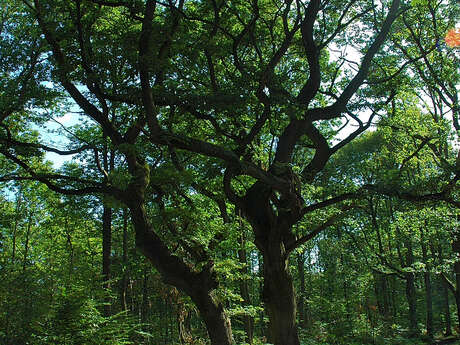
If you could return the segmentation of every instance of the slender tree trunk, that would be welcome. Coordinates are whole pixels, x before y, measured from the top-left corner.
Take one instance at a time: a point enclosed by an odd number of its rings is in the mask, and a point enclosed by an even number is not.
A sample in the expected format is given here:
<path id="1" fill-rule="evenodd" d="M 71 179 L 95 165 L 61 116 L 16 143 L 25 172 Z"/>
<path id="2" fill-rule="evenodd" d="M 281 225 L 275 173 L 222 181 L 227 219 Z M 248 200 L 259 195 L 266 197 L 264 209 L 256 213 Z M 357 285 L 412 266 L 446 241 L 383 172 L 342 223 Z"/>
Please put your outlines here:
<path id="1" fill-rule="evenodd" d="M 107 294 L 110 289 L 111 269 L 111 243 L 112 221 L 112 209 L 106 206 L 103 207 L 102 224 L 103 235 L 102 242 L 102 249 L 103 253 L 102 261 L 103 288 L 106 290 Z M 111 301 L 110 297 L 105 298 L 104 312 L 104 316 L 109 316 L 111 313 Z"/>
<path id="2" fill-rule="evenodd" d="M 16 249 L 17 231 L 19 223 L 21 206 L 22 200 L 22 187 L 20 187 L 16 201 L 15 219 L 13 227 L 12 248 L 12 253 L 11 260 L 13 267 L 15 262 L 16 256 Z"/>
<path id="3" fill-rule="evenodd" d="M 70 284 L 72 277 L 72 276 L 74 269 L 74 249 L 72 241 L 72 236 L 69 227 L 68 221 L 68 217 L 66 216 L 65 215 L 64 231 L 65 229 L 67 241 L 69 254 L 69 266 L 68 279 L 68 283 Z"/>
<path id="4" fill-rule="evenodd" d="M 123 228 L 122 251 L 122 275 L 120 291 L 120 302 L 122 311 L 127 311 L 127 302 L 128 280 L 128 274 L 127 270 L 128 262 L 128 258 L 127 254 L 128 248 L 128 213 L 125 208 L 123 211 Z"/>
<path id="5" fill-rule="evenodd" d="M 455 285 L 452 290 L 453 290 L 454 295 L 456 303 L 458 320 L 458 326 L 460 330 L 460 229 L 455 229 L 454 237 L 452 243 L 452 249 L 455 256 L 455 261 L 453 266 L 454 268 L 455 281 Z"/>
<path id="6" fill-rule="evenodd" d="M 443 274 L 440 274 L 440 278 L 442 282 L 442 290 L 443 302 L 442 302 L 444 314 L 445 322 L 445 336 L 452 336 L 452 326 L 450 309 L 449 294 L 449 289 L 454 287 L 449 286 L 449 282 L 444 279 Z M 440 262 L 442 263 L 444 259 L 443 256 L 442 246 L 440 243 L 438 246 L 438 253 Z M 435 255 L 436 251 L 432 242 L 430 242 L 430 246 L 433 258 L 435 259 Z"/>
<path id="7" fill-rule="evenodd" d="M 375 273 L 374 276 L 376 286 L 375 288 L 378 307 L 380 313 L 386 320 L 390 320 L 390 303 L 389 299 L 388 286 L 388 280 L 386 275 L 384 274 Z M 371 212 L 372 223 L 377 236 L 377 240 L 379 253 L 381 257 L 385 257 L 385 255 L 381 233 L 379 225 L 377 221 L 377 214 L 378 202 L 376 205 L 371 197 L 369 204 Z"/>
<path id="8" fill-rule="evenodd" d="M 456 261 L 454 264 L 454 270 L 456 282 L 456 288 L 454 291 L 454 295 L 456 303 L 458 324 L 457 323 L 457 327 L 460 329 L 460 281 L 460 261 Z"/>
<path id="9" fill-rule="evenodd" d="M 112 247 L 111 248 L 112 242 L 112 221 L 113 213 L 111 208 L 103 204 L 102 227 L 102 268 L 103 286 L 107 294 L 110 290 L 111 268 L 111 259 L 110 259 Z M 105 144 L 103 154 L 103 166 L 106 174 L 113 170 L 114 166 L 114 160 L 115 156 L 113 151 L 109 153 L 107 147 L 107 138 L 104 137 Z M 110 296 L 107 296 L 105 300 L 104 309 L 104 316 L 108 317 L 111 313 L 111 304 L 112 302 Z"/>
<path id="10" fill-rule="evenodd" d="M 404 273 L 404 277 L 406 286 L 406 297 L 408 304 L 409 308 L 409 312 L 408 316 L 410 333 L 411 336 L 415 336 L 418 332 L 416 306 L 415 274 L 411 272 Z M 411 239 L 406 237 L 404 241 L 407 251 L 405 261 L 402 253 L 400 243 L 397 244 L 397 248 L 398 256 L 400 260 L 401 267 L 410 267 L 414 263 L 414 259 Z M 396 229 L 398 238 L 403 238 L 404 235 L 399 231 L 399 228 Z"/>
<path id="11" fill-rule="evenodd" d="M 243 299 L 243 305 L 248 306 L 251 304 L 249 292 L 249 288 L 247 274 L 248 276 L 247 261 L 247 256 L 245 246 L 245 240 L 244 229 L 241 229 L 240 243 L 240 247 L 238 251 L 238 255 L 239 261 L 243 266 L 241 270 L 242 274 L 245 278 L 240 281 L 240 292 Z M 253 330 L 254 326 L 254 319 L 249 315 L 243 315 L 243 322 L 246 334 L 247 339 L 247 343 L 252 344 L 254 334 Z"/>
<path id="12" fill-rule="evenodd" d="M 406 285 L 406 295 L 409 306 L 409 327 L 412 335 L 418 334 L 417 312 L 416 309 L 417 300 L 416 299 L 415 278 L 415 274 L 411 272 L 405 273 Z M 412 248 L 412 244 L 409 239 L 406 243 L 407 250 L 406 263 L 407 267 L 411 266 L 414 262 L 413 252 Z"/>
<path id="13" fill-rule="evenodd" d="M 262 252 L 261 254 L 259 250 L 258 255 L 258 264 L 259 268 L 258 273 L 259 279 L 259 283 L 258 290 L 259 288 L 260 305 L 264 304 L 263 303 L 263 288 L 264 266 L 264 262 Z M 261 308 L 260 315 L 259 313 L 260 327 L 260 334 L 263 335 L 269 335 L 266 325 L 264 321 L 265 317 L 265 308 Z M 271 338 L 270 340 L 268 336 L 267 341 L 267 342 L 271 343 Z"/>
<path id="14" fill-rule="evenodd" d="M 445 322 L 445 336 L 451 336 L 452 334 L 452 326 L 450 309 L 449 296 L 449 289 L 447 284 L 442 278 L 442 283 L 443 285 L 442 289 L 443 301 L 443 306 Z"/>
<path id="15" fill-rule="evenodd" d="M 395 320 L 396 319 L 398 314 L 398 310 L 396 300 L 397 291 L 396 286 L 397 282 L 395 277 L 392 277 L 391 280 L 391 291 L 392 309 L 392 316 Z"/>
<path id="16" fill-rule="evenodd" d="M 146 268 L 145 267 L 143 275 L 142 294 L 142 299 L 140 311 L 141 316 L 140 318 L 142 323 L 145 323 L 147 319 L 148 315 L 148 280 L 149 282 L 148 269 Z"/>
<path id="17" fill-rule="evenodd" d="M 425 241 L 425 233 L 423 227 L 420 228 L 421 236 L 421 240 L 422 258 L 426 266 L 426 269 L 424 273 L 425 292 L 426 300 L 426 324 L 427 334 L 429 337 L 433 337 L 433 312 L 432 297 L 431 274 L 430 272 L 431 268 L 428 259 L 427 247 Z"/>
<path id="18" fill-rule="evenodd" d="M 23 272 L 25 272 L 27 267 L 27 259 L 29 250 L 30 236 L 32 225 L 32 216 L 33 218 L 32 212 L 30 212 L 28 218 L 26 232 L 26 236 L 24 246 L 23 265 Z"/>
<path id="19" fill-rule="evenodd" d="M 413 273 L 406 273 L 405 277 L 406 281 L 406 297 L 408 302 L 409 308 L 409 328 L 412 336 L 418 333 L 416 307 L 416 298 L 415 281 L 415 277 Z"/>
<path id="20" fill-rule="evenodd" d="M 433 337 L 433 315 L 432 294 L 432 288 L 431 281 L 430 272 L 424 272 L 425 291 L 426 293 L 426 322 L 427 334 L 429 337 Z"/>

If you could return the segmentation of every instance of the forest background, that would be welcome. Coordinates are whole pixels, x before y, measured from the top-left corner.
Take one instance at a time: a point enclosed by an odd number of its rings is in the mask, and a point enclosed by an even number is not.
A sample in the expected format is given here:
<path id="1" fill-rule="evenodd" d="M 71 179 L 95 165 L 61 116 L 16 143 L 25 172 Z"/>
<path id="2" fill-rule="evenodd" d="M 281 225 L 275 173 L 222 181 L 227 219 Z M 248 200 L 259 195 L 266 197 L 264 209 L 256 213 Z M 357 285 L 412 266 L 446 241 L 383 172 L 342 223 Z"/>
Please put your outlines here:
<path id="1" fill-rule="evenodd" d="M 457 1 L 295 0 L 163 0 L 0 0 L 0 343 L 9 345 L 36 344 L 278 344 L 419 344 L 455 340 L 460 332 L 459 121 L 458 78 L 460 5 Z"/>

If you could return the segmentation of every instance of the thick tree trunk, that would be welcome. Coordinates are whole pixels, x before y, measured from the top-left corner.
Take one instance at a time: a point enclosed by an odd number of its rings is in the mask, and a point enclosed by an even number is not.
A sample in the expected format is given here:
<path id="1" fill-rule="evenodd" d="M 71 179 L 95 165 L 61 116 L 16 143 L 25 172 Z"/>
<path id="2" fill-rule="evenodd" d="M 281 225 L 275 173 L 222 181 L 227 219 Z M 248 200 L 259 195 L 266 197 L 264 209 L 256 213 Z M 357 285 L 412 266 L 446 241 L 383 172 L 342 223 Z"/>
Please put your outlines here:
<path id="1" fill-rule="evenodd" d="M 195 303 L 206 326 L 212 345 L 229 345 L 233 344 L 233 340 L 231 328 L 230 320 L 226 314 L 223 305 L 214 295 L 214 291 L 204 291 L 197 286 L 197 290 L 193 291 L 190 295 L 194 303 Z"/>
<path id="2" fill-rule="evenodd" d="M 136 245 L 152 263 L 162 276 L 165 283 L 172 285 L 191 297 L 192 301 L 195 303 L 206 326 L 212 345 L 233 345 L 233 340 L 230 320 L 226 314 L 223 305 L 214 294 L 217 284 L 211 262 L 198 273 L 178 257 L 172 254 L 168 248 L 163 242 L 155 233 L 147 219 L 146 211 L 141 201 L 131 199 L 130 212 L 136 234 Z"/>
<path id="3" fill-rule="evenodd" d="M 264 282 L 263 295 L 266 309 L 268 313 L 270 320 L 269 330 L 272 341 L 275 345 L 300 345 L 296 322 L 296 301 L 293 281 L 288 268 L 288 258 L 284 257 L 283 248 L 276 249 L 276 246 L 272 246 L 271 250 L 264 255 Z"/>
<path id="4" fill-rule="evenodd" d="M 255 237 L 255 243 L 263 256 L 264 269 L 263 271 L 264 277 L 263 296 L 264 306 L 270 320 L 267 337 L 270 343 L 277 345 L 300 345 L 296 322 L 296 312 L 297 308 L 293 280 L 289 271 L 289 254 L 295 247 L 295 237 L 292 232 L 293 220 L 300 215 L 301 200 L 289 200 L 281 197 L 277 202 L 277 213 L 271 203 L 272 189 L 259 182 L 249 188 L 241 205 L 245 216 L 251 224 Z"/>

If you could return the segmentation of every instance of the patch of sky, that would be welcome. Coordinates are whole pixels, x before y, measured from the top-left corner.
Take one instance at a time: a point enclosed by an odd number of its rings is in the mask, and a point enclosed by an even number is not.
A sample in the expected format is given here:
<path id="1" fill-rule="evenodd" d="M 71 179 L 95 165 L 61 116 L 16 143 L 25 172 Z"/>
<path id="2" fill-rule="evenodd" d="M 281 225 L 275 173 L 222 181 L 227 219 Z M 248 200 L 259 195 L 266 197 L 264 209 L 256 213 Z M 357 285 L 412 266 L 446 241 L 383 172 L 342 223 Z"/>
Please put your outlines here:
<path id="1" fill-rule="evenodd" d="M 72 132 L 72 127 L 82 122 L 83 120 L 78 106 L 69 98 L 64 98 L 56 109 L 50 110 L 42 109 L 38 111 L 46 121 L 32 126 L 32 128 L 38 132 L 40 136 L 40 142 L 46 146 L 61 150 L 65 150 L 69 149 L 70 142 L 69 137 Z M 54 168 L 59 168 L 66 162 L 70 162 L 75 155 L 62 155 L 52 152 L 46 152 L 45 159 L 53 164 Z M 51 89 L 58 89 L 61 87 L 51 82 L 48 81 L 40 83 L 45 87 Z M 84 91 L 84 87 L 79 87 L 79 91 Z"/>
<path id="2" fill-rule="evenodd" d="M 67 112 L 59 116 L 52 117 L 47 121 L 39 126 L 33 126 L 34 129 L 38 131 L 41 139 L 41 142 L 48 146 L 62 150 L 68 149 L 70 142 L 66 133 L 69 129 L 71 127 L 79 123 L 80 121 L 78 114 Z M 62 155 L 52 152 L 47 152 L 45 155 L 45 159 L 53 163 L 54 168 L 59 168 L 66 162 L 70 161 L 74 155 Z"/>

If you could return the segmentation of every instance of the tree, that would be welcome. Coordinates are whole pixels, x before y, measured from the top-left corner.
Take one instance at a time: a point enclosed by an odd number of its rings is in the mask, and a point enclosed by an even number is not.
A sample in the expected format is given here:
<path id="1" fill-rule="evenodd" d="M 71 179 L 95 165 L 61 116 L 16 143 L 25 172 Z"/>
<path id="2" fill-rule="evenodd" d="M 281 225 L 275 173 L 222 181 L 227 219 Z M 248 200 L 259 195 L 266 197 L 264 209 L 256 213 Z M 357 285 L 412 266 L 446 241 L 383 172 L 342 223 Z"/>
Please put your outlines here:
<path id="1" fill-rule="evenodd" d="M 6 79 L 12 84 L 23 78 L 28 95 L 18 103 L 9 95 L 1 107 L 0 153 L 17 167 L 2 179 L 31 179 L 40 181 L 56 192 L 72 195 L 102 195 L 122 203 L 129 209 L 138 247 L 162 275 L 163 279 L 191 297 L 203 317 L 213 345 L 232 343 L 231 328 L 222 303 L 215 295 L 218 282 L 208 248 L 199 242 L 179 243 L 189 257 L 181 259 L 151 220 L 147 203 L 155 199 L 160 206 L 165 198 L 158 172 L 164 170 L 188 179 L 181 180 L 182 188 L 192 188 L 214 201 L 225 219 L 228 200 L 244 216 L 252 227 L 255 243 L 264 258 L 264 301 L 270 320 L 269 329 L 271 340 L 276 345 L 299 344 L 296 322 L 296 304 L 294 286 L 289 269 L 289 254 L 338 220 L 353 206 L 346 200 L 362 196 L 359 182 L 340 190 L 315 191 L 317 179 L 331 157 L 368 128 L 379 112 L 385 111 L 398 90 L 395 86 L 406 82 L 404 72 L 385 77 L 399 60 L 381 52 L 397 18 L 412 9 L 398 0 L 376 2 L 363 0 L 337 1 L 221 1 L 120 1 L 80 0 L 70 3 L 60 0 L 12 2 L 24 20 L 14 25 L 13 17 L 5 17 L 6 29 L 2 34 L 25 46 L 26 59 L 13 61 L 11 70 L 29 71 L 24 77 L 10 72 Z M 58 150 L 41 138 L 20 138 L 25 129 L 14 127 L 14 118 L 30 118 L 30 108 L 42 112 L 51 108 L 47 98 L 31 91 L 38 87 L 45 88 L 60 105 L 65 99 L 89 121 L 95 135 L 86 140 L 72 133 L 72 145 L 66 150 Z M 99 141 L 100 133 L 123 164 L 106 176 L 91 176 L 78 166 L 59 172 L 29 163 L 28 159 L 45 151 L 66 154 L 82 153 L 94 161 L 104 150 Z M 341 139 L 340 132 L 351 120 L 357 124 L 355 130 Z M 309 217 L 309 228 L 296 231 L 294 225 Z M 17 33 L 25 27 L 33 33 L 24 39 Z M 8 55 L 20 44 L 1 47 Z M 353 62 L 345 55 L 346 50 L 355 52 Z M 427 198 L 443 199 L 448 191 Z M 220 176 L 218 183 L 207 181 Z M 57 96 L 51 88 L 61 91 Z"/>

